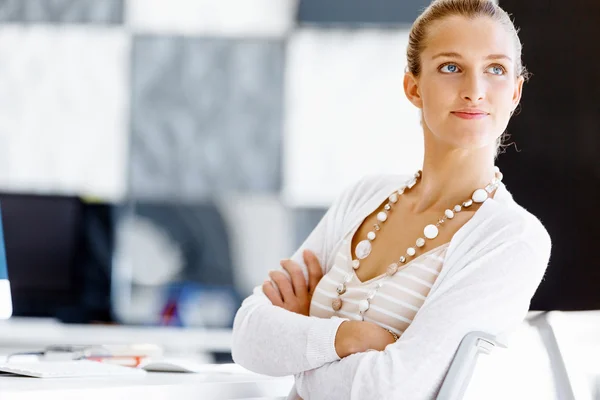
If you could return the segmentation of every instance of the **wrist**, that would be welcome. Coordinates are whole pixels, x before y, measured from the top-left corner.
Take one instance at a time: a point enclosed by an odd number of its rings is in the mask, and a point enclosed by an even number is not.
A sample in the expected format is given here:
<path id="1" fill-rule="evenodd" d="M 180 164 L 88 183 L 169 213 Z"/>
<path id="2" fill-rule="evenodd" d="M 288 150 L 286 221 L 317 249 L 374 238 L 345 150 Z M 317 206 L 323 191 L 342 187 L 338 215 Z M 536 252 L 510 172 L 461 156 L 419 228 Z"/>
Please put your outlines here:
<path id="1" fill-rule="evenodd" d="M 339 325 L 335 339 L 335 348 L 336 352 L 340 358 L 343 358 L 360 351 L 357 347 L 361 344 L 358 338 L 358 332 L 360 325 L 359 326 L 360 321 L 344 321 Z"/>
<path id="2" fill-rule="evenodd" d="M 395 343 L 399 338 L 399 336 L 395 333 L 392 331 L 388 329 L 385 330 L 392 336 L 392 337 Z"/>

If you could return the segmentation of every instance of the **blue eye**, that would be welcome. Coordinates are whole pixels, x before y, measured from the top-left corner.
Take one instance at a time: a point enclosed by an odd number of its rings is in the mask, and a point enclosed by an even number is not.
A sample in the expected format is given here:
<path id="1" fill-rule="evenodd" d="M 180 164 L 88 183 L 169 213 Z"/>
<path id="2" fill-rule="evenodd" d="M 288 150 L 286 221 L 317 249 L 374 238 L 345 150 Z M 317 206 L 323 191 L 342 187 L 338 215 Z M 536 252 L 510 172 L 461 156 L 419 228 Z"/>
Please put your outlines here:
<path id="1" fill-rule="evenodd" d="M 498 65 L 494 65 L 496 66 L 492 66 L 489 68 L 493 70 L 492 74 L 497 75 L 503 75 L 505 72 L 505 70 L 502 66 Z"/>
<path id="2" fill-rule="evenodd" d="M 453 73 L 458 71 L 458 67 L 454 64 L 444 64 L 440 69 L 440 71 L 447 73 Z M 446 71 L 444 71 L 444 67 L 445 68 L 448 67 Z"/>

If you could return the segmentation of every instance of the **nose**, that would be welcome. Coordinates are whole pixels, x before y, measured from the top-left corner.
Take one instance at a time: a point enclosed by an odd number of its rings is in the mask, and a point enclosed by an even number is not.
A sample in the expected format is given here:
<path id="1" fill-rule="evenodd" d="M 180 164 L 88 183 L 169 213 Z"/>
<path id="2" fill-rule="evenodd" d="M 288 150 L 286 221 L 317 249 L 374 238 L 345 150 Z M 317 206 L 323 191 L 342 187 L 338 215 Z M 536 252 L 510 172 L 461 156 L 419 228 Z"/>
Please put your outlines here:
<path id="1" fill-rule="evenodd" d="M 479 102 L 483 100 L 485 96 L 485 85 L 484 78 L 475 74 L 465 74 L 465 76 L 461 94 L 461 97 L 465 100 L 472 102 Z"/>

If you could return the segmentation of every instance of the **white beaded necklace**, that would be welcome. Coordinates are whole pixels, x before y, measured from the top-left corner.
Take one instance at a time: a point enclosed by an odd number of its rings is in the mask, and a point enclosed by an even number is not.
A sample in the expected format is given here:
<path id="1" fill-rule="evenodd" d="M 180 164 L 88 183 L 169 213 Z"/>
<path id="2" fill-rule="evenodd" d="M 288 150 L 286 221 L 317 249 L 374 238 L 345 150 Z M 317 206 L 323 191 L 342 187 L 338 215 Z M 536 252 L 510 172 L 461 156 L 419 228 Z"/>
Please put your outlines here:
<path id="1" fill-rule="evenodd" d="M 377 214 L 378 223 L 374 225 L 374 230 L 367 233 L 367 238 L 358 243 L 355 249 L 356 259 L 353 259 L 352 264 L 353 269 L 356 270 L 360 267 L 360 261 L 366 258 L 370 255 L 372 248 L 371 242 L 375 241 L 378 234 L 374 233 L 382 229 L 381 225 L 388 219 L 388 214 L 404 192 L 414 186 L 421 177 L 421 173 L 420 169 L 410 180 L 403 185 L 395 192 L 389 196 L 388 201 L 383 210 Z M 483 189 L 478 189 L 474 191 L 470 199 L 463 202 L 462 205 L 456 205 L 451 209 L 445 210 L 444 216 L 441 217 L 436 224 L 430 224 L 425 227 L 423 233 L 426 239 L 432 240 L 438 236 L 439 229 L 446 221 L 454 218 L 455 214 L 460 213 L 463 208 L 468 208 L 474 203 L 482 203 L 486 201 L 491 193 L 497 189 L 503 177 L 498 167 L 494 167 L 495 176 L 489 184 Z M 416 240 L 416 247 L 409 247 L 404 255 L 401 256 L 398 261 L 389 265 L 385 274 L 385 278 L 389 279 L 402 269 L 400 266 L 408 261 L 409 257 L 415 256 L 418 249 L 423 247 L 426 243 L 425 239 L 421 237 Z M 347 275 L 343 282 L 339 284 L 336 290 L 338 295 L 332 302 L 332 307 L 334 311 L 340 310 L 342 306 L 342 301 L 341 297 L 346 291 L 346 284 L 352 280 L 353 273 Z M 369 294 L 367 298 L 359 302 L 359 311 L 364 320 L 364 314 L 370 307 L 370 302 L 374 297 L 379 289 L 383 286 L 383 282 L 381 281 L 376 284 L 374 289 Z"/>

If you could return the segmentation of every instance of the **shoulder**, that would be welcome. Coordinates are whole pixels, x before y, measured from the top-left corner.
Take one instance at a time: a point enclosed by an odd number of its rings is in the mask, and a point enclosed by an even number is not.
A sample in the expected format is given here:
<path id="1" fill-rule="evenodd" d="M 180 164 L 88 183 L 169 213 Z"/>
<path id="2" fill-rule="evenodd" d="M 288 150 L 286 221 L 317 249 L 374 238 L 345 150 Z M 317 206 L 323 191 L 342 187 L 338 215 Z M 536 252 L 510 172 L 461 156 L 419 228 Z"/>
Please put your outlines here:
<path id="1" fill-rule="evenodd" d="M 475 214 L 472 219 L 457 232 L 452 240 L 451 245 L 446 257 L 448 264 L 457 266 L 453 270 L 459 271 L 470 265 L 484 266 L 496 265 L 496 263 L 521 265 L 515 261 L 520 260 L 528 264 L 528 269 L 538 275 L 547 268 L 552 246 L 551 239 L 541 220 L 528 210 L 516 202 L 506 187 L 502 184 L 496 193 L 493 199 L 487 200 Z"/>
<path id="2" fill-rule="evenodd" d="M 390 174 L 370 174 L 365 175 L 354 181 L 349 185 L 347 185 L 334 203 L 339 209 L 343 209 L 345 214 L 360 210 L 364 207 L 370 207 L 372 204 L 384 201 L 385 197 L 390 194 L 404 183 L 410 179 L 410 175 Z"/>
<path id="3" fill-rule="evenodd" d="M 331 216 L 342 230 L 342 235 L 348 232 L 357 222 L 361 220 L 381 203 L 398 188 L 404 183 L 410 179 L 410 176 L 404 175 L 382 174 L 371 174 L 360 177 L 345 187 L 333 203 L 330 210 L 332 214 Z"/>
<path id="4" fill-rule="evenodd" d="M 503 184 L 496 196 L 491 200 L 480 226 L 481 234 L 491 237 L 496 237 L 520 243 L 521 247 L 526 248 L 544 258 L 549 258 L 552 243 L 550 235 L 540 219 L 535 215 L 514 200 L 511 194 Z"/>

